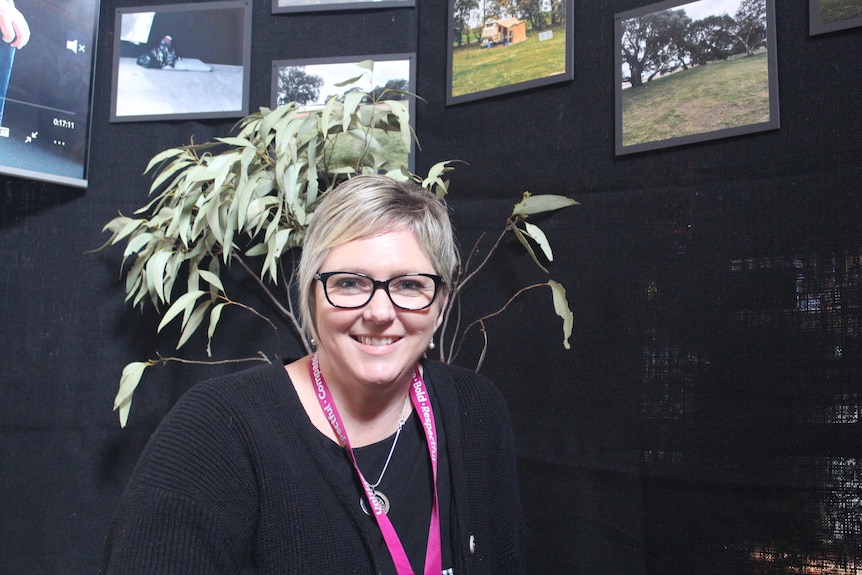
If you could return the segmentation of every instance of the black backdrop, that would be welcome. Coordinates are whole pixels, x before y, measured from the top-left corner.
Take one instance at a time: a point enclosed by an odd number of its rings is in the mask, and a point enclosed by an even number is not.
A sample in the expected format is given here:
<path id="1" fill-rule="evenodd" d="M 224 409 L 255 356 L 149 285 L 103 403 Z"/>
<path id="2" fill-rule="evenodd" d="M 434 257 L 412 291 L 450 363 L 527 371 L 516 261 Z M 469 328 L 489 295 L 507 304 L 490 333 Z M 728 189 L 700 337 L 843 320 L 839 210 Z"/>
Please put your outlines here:
<path id="1" fill-rule="evenodd" d="M 272 16 L 269 0 L 254 0 L 251 108 L 268 104 L 271 60 L 417 51 L 418 91 L 428 102 L 417 105 L 418 173 L 442 158 L 466 160 L 453 176 L 451 202 L 462 245 L 499 226 L 522 191 L 568 194 L 584 204 L 540 222 L 556 251 L 552 274 L 567 286 L 576 316 L 572 351 L 564 351 L 548 295 L 534 292 L 489 326 L 491 345 L 485 368 L 510 401 L 515 426 L 524 506 L 531 534 L 529 560 L 532 573 L 639 574 L 847 573 L 862 554 L 862 444 L 860 440 L 862 261 L 860 47 L 861 29 L 808 37 L 807 0 L 780 0 L 777 12 L 781 128 L 777 131 L 617 158 L 613 154 L 613 14 L 650 3 L 639 0 L 575 2 L 575 81 L 448 108 L 444 104 L 447 18 L 444 0 L 420 0 L 415 9 Z M 119 210 L 128 212 L 144 203 L 148 182 L 141 174 L 150 156 L 167 147 L 226 134 L 231 121 L 108 124 L 114 9 L 135 3 L 103 0 L 95 95 L 90 184 L 87 191 L 0 177 L 0 258 L 6 271 L 0 289 L 0 335 L 5 351 L 0 377 L 0 573 L 94 573 L 110 516 L 138 455 L 154 426 L 189 384 L 227 368 L 161 367 L 147 377 L 135 399 L 129 426 L 121 431 L 110 409 L 122 365 L 163 351 L 151 336 L 158 319 L 125 306 L 119 275 L 121 250 L 89 253 L 105 239 L 100 228 Z M 483 282 L 465 297 L 472 310 L 504 300 L 533 276 L 517 248 L 507 246 Z M 273 345 L 258 325 L 229 316 L 230 347 L 239 354 Z"/>

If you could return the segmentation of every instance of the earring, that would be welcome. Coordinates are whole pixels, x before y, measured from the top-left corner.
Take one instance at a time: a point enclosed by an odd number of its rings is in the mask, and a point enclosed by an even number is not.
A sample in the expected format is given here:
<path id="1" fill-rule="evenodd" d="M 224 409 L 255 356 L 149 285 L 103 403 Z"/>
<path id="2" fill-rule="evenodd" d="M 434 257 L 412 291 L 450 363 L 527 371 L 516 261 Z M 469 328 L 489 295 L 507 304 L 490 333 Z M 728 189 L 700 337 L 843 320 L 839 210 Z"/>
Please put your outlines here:
<path id="1" fill-rule="evenodd" d="M 434 341 L 433 337 L 432 337 L 428 345 L 428 350 L 432 350 L 435 349 L 436 345 Z"/>

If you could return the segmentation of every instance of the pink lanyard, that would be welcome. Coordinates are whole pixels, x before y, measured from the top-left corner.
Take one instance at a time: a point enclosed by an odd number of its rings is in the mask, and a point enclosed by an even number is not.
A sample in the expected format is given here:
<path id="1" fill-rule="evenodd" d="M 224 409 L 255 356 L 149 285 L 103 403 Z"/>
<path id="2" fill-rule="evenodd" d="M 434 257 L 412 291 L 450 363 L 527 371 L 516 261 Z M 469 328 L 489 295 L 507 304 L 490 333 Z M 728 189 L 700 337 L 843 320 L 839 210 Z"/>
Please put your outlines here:
<path id="1" fill-rule="evenodd" d="M 347 436 L 345 427 L 320 369 L 318 354 L 312 356 L 310 367 L 311 376 L 315 384 L 318 401 L 323 412 L 343 446 L 350 456 L 355 470 L 364 488 L 367 500 L 377 522 L 399 575 L 413 575 L 413 571 L 399 538 L 390 520 L 379 503 L 373 489 L 361 473 Z M 434 494 L 424 569 L 425 575 L 441 575 L 442 565 L 437 485 L 437 440 L 436 427 L 429 395 L 421 375 L 417 366 L 414 372 L 410 388 L 410 396 L 415 409 L 420 417 L 425 431 L 433 478 Z"/>

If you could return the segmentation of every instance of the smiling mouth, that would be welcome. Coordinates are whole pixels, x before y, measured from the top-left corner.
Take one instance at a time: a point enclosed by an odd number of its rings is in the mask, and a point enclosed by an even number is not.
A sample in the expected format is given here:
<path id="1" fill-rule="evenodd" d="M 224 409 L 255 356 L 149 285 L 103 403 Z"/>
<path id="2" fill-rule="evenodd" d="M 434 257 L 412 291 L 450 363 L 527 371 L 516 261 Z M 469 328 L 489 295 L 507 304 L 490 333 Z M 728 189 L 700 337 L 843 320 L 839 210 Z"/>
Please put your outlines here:
<path id="1" fill-rule="evenodd" d="M 378 337 L 358 336 L 353 338 L 364 345 L 377 346 L 386 346 L 390 345 L 395 342 L 399 338 L 389 337 Z"/>

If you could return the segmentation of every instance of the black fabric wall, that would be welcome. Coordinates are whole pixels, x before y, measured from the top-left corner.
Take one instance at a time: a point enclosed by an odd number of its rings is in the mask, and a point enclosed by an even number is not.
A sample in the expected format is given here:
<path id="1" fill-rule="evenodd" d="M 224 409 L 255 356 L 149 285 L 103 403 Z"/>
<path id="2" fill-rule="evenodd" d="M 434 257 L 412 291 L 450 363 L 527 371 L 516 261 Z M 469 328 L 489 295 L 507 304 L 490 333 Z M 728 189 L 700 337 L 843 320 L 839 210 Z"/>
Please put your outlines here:
<path id="1" fill-rule="evenodd" d="M 443 158 L 465 160 L 453 176 L 450 198 L 462 245 L 498 228 L 522 192 L 569 194 L 584 205 L 538 221 L 556 250 L 552 274 L 567 286 L 576 317 L 572 351 L 564 351 L 548 294 L 532 292 L 489 326 L 490 346 L 485 369 L 510 400 L 516 433 L 524 507 L 531 533 L 529 560 L 531 573 L 634 574 L 855 573 L 862 555 L 862 445 L 859 422 L 862 399 L 862 249 L 860 184 L 860 28 L 809 38 L 807 0 L 782 0 L 776 9 L 781 125 L 776 131 L 617 158 L 613 152 L 613 14 L 650 3 L 622 0 L 575 2 L 575 81 L 448 108 L 444 104 L 447 18 L 444 0 L 420 0 L 415 9 L 271 16 L 269 0 L 254 0 L 251 107 L 268 104 L 271 60 L 417 51 L 418 91 L 428 102 L 417 105 L 418 173 Z M 121 430 L 110 407 L 123 364 L 164 352 L 151 335 L 159 320 L 125 306 L 119 275 L 121 251 L 89 253 L 105 239 L 100 228 L 120 210 L 128 213 L 145 202 L 148 180 L 140 174 L 151 156 L 167 147 L 227 134 L 231 121 L 108 124 L 115 0 L 103 0 L 94 109 L 90 186 L 86 191 L 0 177 L 0 258 L 6 271 L 0 289 L 0 337 L 5 351 L 0 377 L 0 573 L 94 573 L 108 522 L 132 467 L 151 430 L 191 383 L 230 368 L 165 367 L 148 375 L 135 399 L 128 428 Z M 482 283 L 466 295 L 469 311 L 478 313 L 536 279 L 517 246 L 507 245 Z M 274 346 L 259 324 L 226 316 L 236 356 Z"/>

